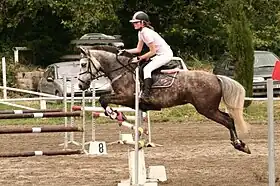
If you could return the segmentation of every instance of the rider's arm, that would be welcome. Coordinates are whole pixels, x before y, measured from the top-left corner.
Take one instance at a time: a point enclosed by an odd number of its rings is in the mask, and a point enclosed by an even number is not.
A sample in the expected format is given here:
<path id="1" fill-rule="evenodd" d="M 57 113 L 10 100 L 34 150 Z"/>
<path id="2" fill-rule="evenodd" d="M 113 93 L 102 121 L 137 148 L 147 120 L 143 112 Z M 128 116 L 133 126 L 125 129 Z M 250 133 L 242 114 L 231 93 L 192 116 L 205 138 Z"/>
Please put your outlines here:
<path id="1" fill-rule="evenodd" d="M 140 61 L 141 60 L 146 60 L 146 61 L 150 58 L 156 54 L 156 48 L 154 42 L 152 42 L 148 44 L 149 50 L 150 51 L 144 54 L 145 55 L 139 56 Z"/>
<path id="2" fill-rule="evenodd" d="M 134 54 L 140 53 L 142 51 L 143 45 L 144 44 L 142 40 L 139 40 L 136 48 L 126 50 L 126 52 L 128 52 Z"/>

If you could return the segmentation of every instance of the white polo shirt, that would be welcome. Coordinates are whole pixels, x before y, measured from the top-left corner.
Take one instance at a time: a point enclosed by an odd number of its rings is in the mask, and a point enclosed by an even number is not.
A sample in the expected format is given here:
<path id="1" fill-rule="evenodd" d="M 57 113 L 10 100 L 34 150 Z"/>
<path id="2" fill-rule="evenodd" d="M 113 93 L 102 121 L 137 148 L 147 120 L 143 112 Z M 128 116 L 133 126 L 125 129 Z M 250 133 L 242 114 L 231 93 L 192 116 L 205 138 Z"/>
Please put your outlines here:
<path id="1" fill-rule="evenodd" d="M 172 51 L 170 47 L 165 41 L 158 33 L 153 30 L 146 27 L 145 27 L 140 31 L 138 33 L 138 39 L 143 41 L 147 46 L 152 42 L 155 44 L 156 50 L 156 54 L 159 55 L 167 54 L 171 52 L 172 54 Z"/>

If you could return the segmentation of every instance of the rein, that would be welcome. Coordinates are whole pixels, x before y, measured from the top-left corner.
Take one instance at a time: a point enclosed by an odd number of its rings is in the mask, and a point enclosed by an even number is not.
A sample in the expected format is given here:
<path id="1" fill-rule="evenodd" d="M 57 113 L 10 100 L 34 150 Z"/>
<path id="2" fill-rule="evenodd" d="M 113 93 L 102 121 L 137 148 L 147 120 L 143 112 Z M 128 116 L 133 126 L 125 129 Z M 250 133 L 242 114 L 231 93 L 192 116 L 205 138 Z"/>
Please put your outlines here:
<path id="1" fill-rule="evenodd" d="M 135 64 L 137 63 L 131 63 L 131 62 L 133 58 L 131 58 L 129 59 L 127 64 L 123 64 L 119 59 L 118 56 L 120 55 L 116 54 L 116 61 L 122 66 L 110 71 L 109 72 L 109 73 L 120 70 L 121 69 L 126 68 L 127 70 L 122 73 L 112 80 L 112 83 L 123 76 L 125 73 L 129 72 L 135 75 L 135 69 L 130 65 Z M 83 72 L 78 75 L 80 75 L 88 73 L 91 75 L 91 79 L 94 80 L 104 76 L 104 74 L 96 76 L 92 72 L 91 63 L 96 71 L 96 74 L 101 71 L 102 72 L 104 73 L 104 69 L 100 68 L 101 69 L 98 69 L 92 60 L 88 57 L 88 67 L 87 71 Z M 80 81 L 84 83 L 86 83 L 83 80 L 79 79 L 78 80 Z"/>

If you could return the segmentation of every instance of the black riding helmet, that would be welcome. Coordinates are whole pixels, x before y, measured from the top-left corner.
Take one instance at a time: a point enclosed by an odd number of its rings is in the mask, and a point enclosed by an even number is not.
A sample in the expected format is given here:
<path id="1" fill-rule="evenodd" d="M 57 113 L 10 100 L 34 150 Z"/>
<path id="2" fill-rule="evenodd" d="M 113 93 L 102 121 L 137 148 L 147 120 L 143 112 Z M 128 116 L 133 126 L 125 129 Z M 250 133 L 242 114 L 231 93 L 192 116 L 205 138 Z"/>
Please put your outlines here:
<path id="1" fill-rule="evenodd" d="M 132 20 L 128 21 L 132 23 L 142 21 L 149 22 L 149 17 L 146 13 L 142 11 L 139 11 L 137 12 L 133 15 Z"/>

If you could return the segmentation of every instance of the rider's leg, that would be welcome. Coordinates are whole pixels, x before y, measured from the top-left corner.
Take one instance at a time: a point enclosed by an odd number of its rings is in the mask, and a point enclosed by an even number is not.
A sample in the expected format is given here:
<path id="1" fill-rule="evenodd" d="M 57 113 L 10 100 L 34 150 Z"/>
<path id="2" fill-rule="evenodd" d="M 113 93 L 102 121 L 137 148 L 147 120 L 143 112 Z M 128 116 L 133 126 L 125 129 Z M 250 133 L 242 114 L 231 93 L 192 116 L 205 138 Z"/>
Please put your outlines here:
<path id="1" fill-rule="evenodd" d="M 146 78 L 145 80 L 144 78 L 144 83 L 143 90 L 141 96 L 142 99 L 148 99 L 150 95 L 150 91 L 152 84 L 152 78 Z"/>
<path id="2" fill-rule="evenodd" d="M 153 71 L 169 62 L 171 60 L 172 56 L 173 55 L 158 55 L 154 57 L 153 57 L 151 61 L 145 66 L 143 70 L 144 74 L 144 88 L 142 93 L 141 98 L 145 100 L 146 99 L 148 100 L 150 96 L 150 91 L 152 83 L 152 75 L 151 77 L 152 71 Z"/>

